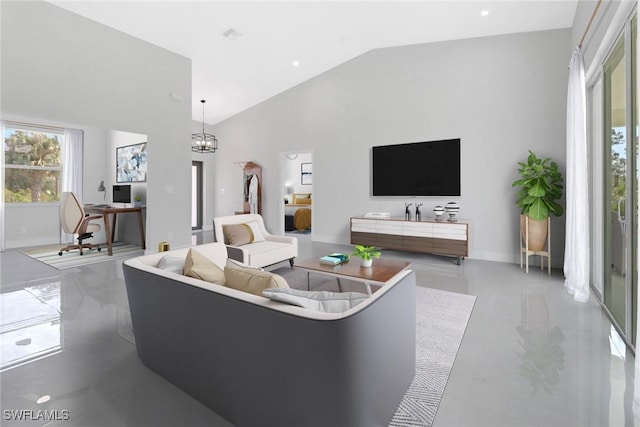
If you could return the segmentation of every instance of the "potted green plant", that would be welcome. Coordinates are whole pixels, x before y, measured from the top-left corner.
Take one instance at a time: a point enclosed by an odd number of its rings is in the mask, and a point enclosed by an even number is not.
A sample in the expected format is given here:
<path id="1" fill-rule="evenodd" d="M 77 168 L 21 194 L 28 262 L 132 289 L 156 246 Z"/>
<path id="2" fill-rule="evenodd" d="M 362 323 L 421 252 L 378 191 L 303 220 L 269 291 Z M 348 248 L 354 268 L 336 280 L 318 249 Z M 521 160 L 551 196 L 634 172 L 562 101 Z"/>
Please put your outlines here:
<path id="1" fill-rule="evenodd" d="M 133 197 L 134 205 L 135 206 L 141 206 L 142 202 L 142 199 L 140 195 L 136 195 Z"/>
<path id="2" fill-rule="evenodd" d="M 355 245 L 355 248 L 351 256 L 361 257 L 361 267 L 371 267 L 373 258 L 377 258 L 381 256 L 381 251 L 377 248 L 373 246 Z"/>
<path id="3" fill-rule="evenodd" d="M 524 226 L 527 216 L 529 224 L 529 239 L 528 246 L 530 251 L 542 251 L 546 241 L 549 215 L 559 216 L 563 214 L 563 208 L 559 202 L 563 193 L 563 178 L 557 163 L 548 158 L 538 158 L 530 149 L 526 164 L 518 161 L 520 178 L 512 183 L 512 187 L 519 187 L 516 203 L 521 210 L 521 232 L 524 237 Z"/>

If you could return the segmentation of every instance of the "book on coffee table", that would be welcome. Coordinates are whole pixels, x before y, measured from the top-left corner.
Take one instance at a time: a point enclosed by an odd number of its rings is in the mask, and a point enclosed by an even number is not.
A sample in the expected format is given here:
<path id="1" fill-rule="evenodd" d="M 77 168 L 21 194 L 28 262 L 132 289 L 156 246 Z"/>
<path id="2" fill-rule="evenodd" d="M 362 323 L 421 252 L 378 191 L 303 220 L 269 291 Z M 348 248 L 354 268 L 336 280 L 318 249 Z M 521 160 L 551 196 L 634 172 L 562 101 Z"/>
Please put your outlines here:
<path id="1" fill-rule="evenodd" d="M 320 259 L 320 263 L 330 265 L 338 265 L 343 263 L 349 261 L 349 256 L 345 254 L 337 253 L 333 253 L 326 256 L 321 257 Z"/>

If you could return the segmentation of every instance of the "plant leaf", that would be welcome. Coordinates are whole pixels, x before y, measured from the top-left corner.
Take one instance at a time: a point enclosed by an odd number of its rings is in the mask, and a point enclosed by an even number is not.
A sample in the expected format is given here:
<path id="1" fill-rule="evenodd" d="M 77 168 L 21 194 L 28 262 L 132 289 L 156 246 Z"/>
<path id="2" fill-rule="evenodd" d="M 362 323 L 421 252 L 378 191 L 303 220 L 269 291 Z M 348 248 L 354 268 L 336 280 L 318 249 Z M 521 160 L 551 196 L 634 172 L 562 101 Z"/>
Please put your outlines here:
<path id="1" fill-rule="evenodd" d="M 545 204 L 542 199 L 536 199 L 531 205 L 527 211 L 527 215 L 531 218 L 535 220 L 541 220 L 545 219 L 548 215 L 548 210 Z"/>

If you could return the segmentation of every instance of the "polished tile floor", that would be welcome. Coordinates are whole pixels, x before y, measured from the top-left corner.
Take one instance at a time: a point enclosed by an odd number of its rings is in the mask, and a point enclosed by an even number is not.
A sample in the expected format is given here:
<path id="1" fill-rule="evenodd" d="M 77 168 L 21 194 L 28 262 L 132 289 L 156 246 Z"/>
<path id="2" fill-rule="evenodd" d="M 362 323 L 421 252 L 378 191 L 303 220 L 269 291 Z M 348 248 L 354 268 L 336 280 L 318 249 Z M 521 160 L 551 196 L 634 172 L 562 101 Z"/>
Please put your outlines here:
<path id="1" fill-rule="evenodd" d="M 458 267 L 451 259 L 387 251 L 384 256 L 411 260 L 419 285 L 478 296 L 476 303 L 435 421 L 436 426 L 638 426 L 631 409 L 633 390 L 633 359 L 596 302 L 576 303 L 563 289 L 563 282 L 558 270 L 549 276 L 535 269 L 526 274 L 516 265 L 467 259 Z M 0 424 L 6 426 L 231 426 L 226 421 L 143 366 L 136 355 L 120 260 L 64 271 L 58 271 L 21 254 L 17 249 L 0 253 L 1 361 L 0 385 L 2 417 Z M 335 250 L 348 251 L 350 247 L 311 242 L 309 235 L 300 235 L 300 258 L 322 255 Z M 209 232 L 195 234 L 195 242 L 211 241 Z"/>

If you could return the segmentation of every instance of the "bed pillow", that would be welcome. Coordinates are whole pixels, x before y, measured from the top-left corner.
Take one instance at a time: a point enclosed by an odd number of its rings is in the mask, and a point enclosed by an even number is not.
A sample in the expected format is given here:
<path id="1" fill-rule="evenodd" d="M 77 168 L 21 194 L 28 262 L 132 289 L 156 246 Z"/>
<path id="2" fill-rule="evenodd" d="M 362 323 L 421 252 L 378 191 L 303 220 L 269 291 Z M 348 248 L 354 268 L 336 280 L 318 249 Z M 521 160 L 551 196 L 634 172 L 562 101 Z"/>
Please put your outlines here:
<path id="1" fill-rule="evenodd" d="M 293 204 L 310 204 L 311 197 L 311 193 L 293 193 Z M 310 200 L 306 203 L 301 200 Z"/>
<path id="2" fill-rule="evenodd" d="M 311 198 L 301 198 L 303 199 L 298 199 L 296 200 L 296 204 L 307 205 L 311 205 Z"/>
<path id="3" fill-rule="evenodd" d="M 288 284 L 282 276 L 272 273 L 251 267 L 242 266 L 228 259 L 224 271 L 226 282 L 226 286 L 235 289 L 261 296 L 263 290 L 271 288 L 288 288 Z"/>
<path id="4" fill-rule="evenodd" d="M 288 288 L 290 289 L 267 289 L 263 290 L 262 295 L 273 300 L 305 308 L 317 311 L 329 313 L 342 313 L 366 300 L 370 296 L 356 292 L 345 292 L 341 293 L 324 291 L 308 291 Z"/>
<path id="5" fill-rule="evenodd" d="M 219 267 L 211 260 L 194 249 L 190 249 L 184 261 L 184 275 L 220 285 L 225 285 L 225 275 L 224 270 Z"/>

